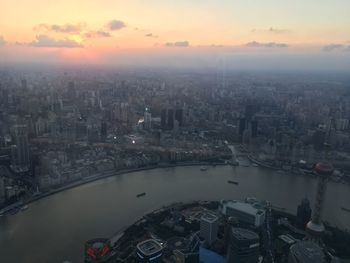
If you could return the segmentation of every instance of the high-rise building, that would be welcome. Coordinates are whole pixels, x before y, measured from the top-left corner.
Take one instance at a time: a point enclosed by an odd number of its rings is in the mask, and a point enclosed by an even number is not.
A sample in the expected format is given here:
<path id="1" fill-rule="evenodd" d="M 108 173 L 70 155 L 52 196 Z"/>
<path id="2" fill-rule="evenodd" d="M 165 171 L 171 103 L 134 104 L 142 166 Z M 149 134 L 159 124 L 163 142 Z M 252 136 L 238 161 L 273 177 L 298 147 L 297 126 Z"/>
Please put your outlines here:
<path id="1" fill-rule="evenodd" d="M 176 109 L 175 114 L 175 120 L 178 121 L 179 125 L 179 127 L 182 127 L 183 125 L 183 109 Z"/>
<path id="2" fill-rule="evenodd" d="M 202 238 L 210 245 L 217 239 L 218 227 L 218 217 L 215 215 L 210 213 L 206 213 L 201 217 L 200 224 L 200 237 Z"/>
<path id="3" fill-rule="evenodd" d="M 29 167 L 30 165 L 29 151 L 28 138 L 27 128 L 26 125 L 16 125 L 14 128 L 14 134 L 16 147 L 15 150 L 15 156 L 14 165 L 24 167 Z"/>
<path id="4" fill-rule="evenodd" d="M 141 242 L 137 244 L 137 250 L 136 255 L 137 253 L 138 262 L 149 262 L 156 263 L 161 262 L 162 253 L 163 249 L 162 245 L 157 241 L 153 239 L 149 239 Z"/>
<path id="5" fill-rule="evenodd" d="M 246 229 L 240 228 L 234 228 L 233 226 L 231 233 L 227 253 L 227 263 L 237 263 L 235 262 L 244 263 L 255 263 L 259 262 L 259 237 L 256 233 Z"/>
<path id="6" fill-rule="evenodd" d="M 310 221 L 311 217 L 311 212 L 310 203 L 308 199 L 306 198 L 304 198 L 299 206 L 298 205 L 297 212 L 297 223 L 298 227 L 305 229 L 307 223 Z"/>
<path id="7" fill-rule="evenodd" d="M 144 128 L 148 130 L 150 130 L 152 127 L 152 117 L 151 113 L 150 108 L 146 107 L 145 109 L 144 116 Z"/>
<path id="8" fill-rule="evenodd" d="M 5 178 L 1 176 L 0 177 L 0 204 L 2 204 L 5 200 Z"/>
<path id="9" fill-rule="evenodd" d="M 239 135 L 243 135 L 244 132 L 246 128 L 246 118 L 240 118 L 239 123 Z"/>
<path id="10" fill-rule="evenodd" d="M 172 109 L 168 109 L 167 114 L 167 125 L 169 129 L 173 129 L 174 127 L 174 110 Z"/>
<path id="11" fill-rule="evenodd" d="M 295 244 L 290 247 L 288 259 L 288 263 L 321 263 L 325 262 L 325 255 L 321 247 L 313 242 L 307 241 L 299 241 L 299 242 Z"/>
<path id="12" fill-rule="evenodd" d="M 22 79 L 21 82 L 21 86 L 22 90 L 25 90 L 23 91 L 27 90 L 27 80 L 26 79 Z"/>
<path id="13" fill-rule="evenodd" d="M 101 124 L 101 133 L 100 131 L 101 135 L 101 139 L 104 141 L 107 137 L 107 124 L 104 120 Z"/>
<path id="14" fill-rule="evenodd" d="M 324 204 L 324 200 L 326 191 L 327 183 L 328 178 L 333 174 L 334 169 L 332 165 L 328 163 L 324 163 L 320 162 L 322 163 L 317 163 L 314 170 L 318 176 L 318 184 L 314 208 L 313 212 L 312 219 L 307 225 L 306 229 L 308 233 L 308 238 L 316 242 L 319 242 L 325 230 L 324 226 L 321 220 L 322 213 Z"/>
<path id="15" fill-rule="evenodd" d="M 166 109 L 162 109 L 161 114 L 161 125 L 162 129 L 165 129 L 167 125 L 167 111 Z"/>
<path id="16" fill-rule="evenodd" d="M 253 120 L 251 123 L 251 134 L 253 138 L 257 137 L 258 133 L 258 122 L 257 120 Z"/>

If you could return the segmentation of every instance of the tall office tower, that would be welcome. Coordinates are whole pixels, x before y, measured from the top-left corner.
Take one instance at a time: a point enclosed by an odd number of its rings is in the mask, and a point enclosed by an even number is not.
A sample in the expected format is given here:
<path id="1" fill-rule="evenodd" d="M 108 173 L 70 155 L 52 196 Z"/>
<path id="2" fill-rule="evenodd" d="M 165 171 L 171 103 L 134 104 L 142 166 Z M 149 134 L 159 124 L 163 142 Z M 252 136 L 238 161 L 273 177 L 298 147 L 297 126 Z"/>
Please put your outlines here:
<path id="1" fill-rule="evenodd" d="M 246 128 L 246 118 L 240 118 L 239 123 L 239 135 L 243 135 L 244 132 Z"/>
<path id="2" fill-rule="evenodd" d="M 27 90 L 27 80 L 26 79 L 22 79 L 21 82 L 21 86 L 22 90 Z"/>
<path id="3" fill-rule="evenodd" d="M 304 198 L 299 206 L 298 205 L 297 212 L 297 224 L 299 228 L 305 229 L 307 223 L 310 221 L 311 217 L 311 212 L 310 203 L 308 199 L 306 198 Z"/>
<path id="4" fill-rule="evenodd" d="M 256 233 L 246 229 L 240 228 L 232 228 L 229 244 L 227 252 L 227 263 L 255 263 L 259 262 L 259 237 Z"/>
<path id="5" fill-rule="evenodd" d="M 101 136 L 101 140 L 105 141 L 107 137 L 107 122 L 103 121 L 102 123 L 101 121 L 101 130 L 100 132 Z"/>
<path id="6" fill-rule="evenodd" d="M 215 215 L 210 213 L 206 213 L 201 217 L 200 226 L 200 237 L 205 239 L 206 242 L 210 245 L 217 239 L 218 227 L 218 217 Z"/>
<path id="7" fill-rule="evenodd" d="M 28 138 L 27 128 L 26 125 L 16 125 L 14 128 L 15 139 L 16 147 L 16 158 L 15 165 L 23 167 L 29 167 L 30 165 L 29 151 Z"/>
<path id="8" fill-rule="evenodd" d="M 166 128 L 167 122 L 167 111 L 166 109 L 162 109 L 161 114 L 161 126 L 164 130 Z"/>
<path id="9" fill-rule="evenodd" d="M 175 120 L 177 120 L 179 124 L 179 127 L 182 127 L 183 125 L 183 109 L 176 109 L 175 114 Z"/>
<path id="10" fill-rule="evenodd" d="M 0 204 L 4 203 L 5 201 L 5 178 L 1 176 L 0 177 Z"/>
<path id="11" fill-rule="evenodd" d="M 174 110 L 172 109 L 168 109 L 167 114 L 167 124 L 169 129 L 173 129 L 174 127 Z"/>
<path id="12" fill-rule="evenodd" d="M 150 108 L 146 107 L 145 109 L 144 116 L 144 128 L 148 130 L 150 130 L 152 127 L 152 117 L 151 113 Z"/>
<path id="13" fill-rule="evenodd" d="M 321 263 L 325 262 L 325 255 L 321 247 L 314 243 L 309 241 L 301 241 L 291 246 L 289 250 L 288 263 Z"/>
<path id="14" fill-rule="evenodd" d="M 253 138 L 257 137 L 258 133 L 258 121 L 256 120 L 252 120 L 251 125 L 251 134 Z"/>
<path id="15" fill-rule="evenodd" d="M 320 162 L 322 163 L 317 163 L 314 170 L 318 176 L 318 184 L 314 210 L 313 212 L 312 219 L 307 225 L 306 229 L 308 233 L 308 238 L 313 241 L 320 242 L 325 229 L 321 219 L 323 209 L 327 183 L 328 178 L 332 175 L 334 169 L 332 165 L 328 163 L 324 163 Z"/>

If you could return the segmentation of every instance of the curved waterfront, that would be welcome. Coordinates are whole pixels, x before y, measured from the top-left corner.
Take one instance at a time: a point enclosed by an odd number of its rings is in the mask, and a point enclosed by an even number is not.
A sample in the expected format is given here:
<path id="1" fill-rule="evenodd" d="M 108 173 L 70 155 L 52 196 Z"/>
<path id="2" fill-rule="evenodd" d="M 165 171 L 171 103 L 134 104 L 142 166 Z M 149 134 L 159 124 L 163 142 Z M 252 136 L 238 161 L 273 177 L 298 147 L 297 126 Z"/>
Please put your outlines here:
<path id="1" fill-rule="evenodd" d="M 30 204 L 29 209 L 12 216 L 0 218 L 0 248 L 1 262 L 60 262 L 67 260 L 74 262 L 83 262 L 83 243 L 88 239 L 96 237 L 109 237 L 122 228 L 130 224 L 144 214 L 165 205 L 179 201 L 232 199 L 250 196 L 270 200 L 275 206 L 284 207 L 290 212 L 295 213 L 297 206 L 306 195 L 312 203 L 317 181 L 312 178 L 285 174 L 257 167 L 237 167 L 225 166 L 209 167 L 207 171 L 200 171 L 199 166 L 148 170 L 114 176 L 87 184 L 55 194 Z M 350 229 L 350 213 L 341 210 L 341 207 L 348 207 L 350 202 L 350 195 L 349 186 L 330 182 L 328 186 L 327 200 L 325 204 L 325 219 L 334 225 Z M 136 199 L 136 193 L 147 192 L 146 196 Z M 227 179 L 240 182 L 238 186 L 227 183 Z"/>

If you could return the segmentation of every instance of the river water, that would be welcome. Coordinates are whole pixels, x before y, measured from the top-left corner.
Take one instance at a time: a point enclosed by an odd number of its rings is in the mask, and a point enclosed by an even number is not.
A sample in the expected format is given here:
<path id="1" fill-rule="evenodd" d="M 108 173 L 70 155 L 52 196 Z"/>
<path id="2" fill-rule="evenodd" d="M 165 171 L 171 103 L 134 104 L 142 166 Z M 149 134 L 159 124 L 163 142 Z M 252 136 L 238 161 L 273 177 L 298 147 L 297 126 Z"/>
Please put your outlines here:
<path id="1" fill-rule="evenodd" d="M 281 173 L 257 167 L 238 167 L 224 166 L 208 167 L 208 171 L 201 171 L 199 167 L 193 166 L 149 170 L 116 176 L 97 181 L 58 193 L 30 204 L 29 209 L 12 216 L 0 217 L 0 263 L 16 263 L 27 262 L 32 263 L 69 261 L 74 263 L 83 261 L 84 251 L 84 242 L 89 239 L 99 237 L 110 237 L 121 229 L 135 221 L 146 213 L 171 203 L 180 201 L 234 199 L 243 199 L 247 197 L 254 197 L 271 201 L 276 206 L 286 208 L 288 212 L 296 213 L 297 206 L 303 197 L 308 197 L 313 205 L 317 182 L 312 178 Z M 350 229 L 350 213 L 341 210 L 341 207 L 350 207 L 350 186 L 329 182 L 327 192 L 324 213 L 324 219 L 337 226 Z M 227 180 L 239 181 L 239 186 L 228 184 Z M 137 193 L 146 192 L 146 197 L 136 198 Z"/>

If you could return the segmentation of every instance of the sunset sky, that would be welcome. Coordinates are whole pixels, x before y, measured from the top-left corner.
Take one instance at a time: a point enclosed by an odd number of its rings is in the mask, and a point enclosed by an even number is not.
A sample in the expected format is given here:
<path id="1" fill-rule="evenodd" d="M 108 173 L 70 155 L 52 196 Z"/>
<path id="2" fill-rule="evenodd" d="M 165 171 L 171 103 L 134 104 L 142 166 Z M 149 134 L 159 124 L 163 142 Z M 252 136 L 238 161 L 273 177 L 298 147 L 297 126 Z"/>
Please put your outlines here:
<path id="1" fill-rule="evenodd" d="M 0 12 L 0 63 L 13 62 L 24 62 L 109 63 L 113 60 L 122 61 L 171 55 L 184 57 L 193 55 L 209 57 L 228 52 L 250 56 L 270 56 L 295 54 L 300 55 L 305 54 L 322 57 L 331 56 L 341 61 L 350 56 L 350 0 L 344 0 L 188 0 L 61 0 L 2 0 Z"/>

